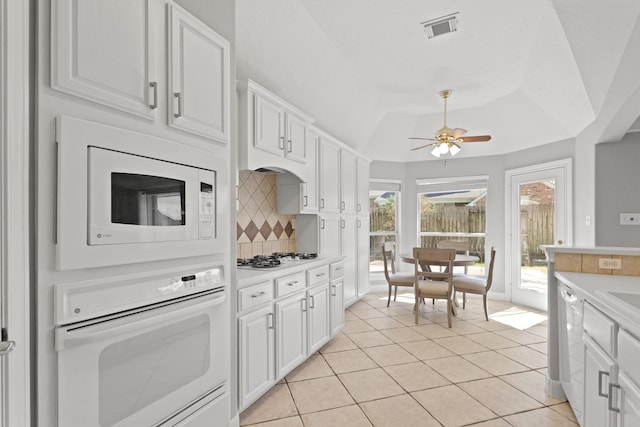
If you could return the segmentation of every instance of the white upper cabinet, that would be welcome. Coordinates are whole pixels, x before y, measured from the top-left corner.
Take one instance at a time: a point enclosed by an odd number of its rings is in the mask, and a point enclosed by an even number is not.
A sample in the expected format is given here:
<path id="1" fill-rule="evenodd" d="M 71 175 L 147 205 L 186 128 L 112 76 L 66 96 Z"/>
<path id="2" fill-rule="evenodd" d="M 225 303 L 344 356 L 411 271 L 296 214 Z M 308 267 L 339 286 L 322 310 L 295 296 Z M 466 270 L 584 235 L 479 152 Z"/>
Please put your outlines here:
<path id="1" fill-rule="evenodd" d="M 228 142 L 230 133 L 230 44 L 209 27 L 175 4 L 168 5 L 165 20 L 164 2 L 160 0 L 52 0 L 52 25 L 51 88 L 106 106 L 155 121 L 159 110 L 167 112 L 167 126 L 221 142 Z M 168 81 L 163 81 L 158 64 L 167 61 Z M 169 45 L 153 42 L 164 39 L 165 30 Z"/>
<path id="2" fill-rule="evenodd" d="M 358 215 L 369 215 L 369 161 L 363 158 L 359 157 L 357 159 L 357 203 L 356 210 Z"/>
<path id="3" fill-rule="evenodd" d="M 265 98 L 256 95 L 254 101 L 254 143 L 255 147 L 271 152 L 281 156 L 285 148 L 284 121 L 284 110 L 278 105 Z"/>
<path id="4" fill-rule="evenodd" d="M 286 112 L 286 135 L 285 156 L 290 159 L 304 163 L 307 163 L 307 149 L 306 138 L 307 126 L 306 122 L 294 115 Z"/>
<path id="5" fill-rule="evenodd" d="M 158 99 L 158 83 L 156 79 L 154 35 L 157 26 L 163 20 L 157 20 L 152 10 L 153 4 L 152 0 L 53 0 L 52 5 L 52 28 L 51 83 L 53 88 L 58 90 L 149 119 L 153 119 Z"/>
<path id="6" fill-rule="evenodd" d="M 340 192 L 341 196 L 340 211 L 345 214 L 352 214 L 356 213 L 357 197 L 357 158 L 355 154 L 347 150 L 342 149 L 340 159 L 341 174 L 340 175 Z"/>
<path id="7" fill-rule="evenodd" d="M 176 5 L 169 5 L 169 91 L 168 95 L 169 113 L 169 126 L 224 142 L 229 142 L 230 102 L 229 98 L 230 74 L 230 43 L 209 27 Z"/>
<path id="8" fill-rule="evenodd" d="M 340 182 L 340 147 L 326 139 L 321 138 L 320 143 L 320 184 L 319 188 L 320 192 L 320 204 L 319 208 L 320 212 L 333 213 L 340 213 L 340 191 L 341 187 Z"/>

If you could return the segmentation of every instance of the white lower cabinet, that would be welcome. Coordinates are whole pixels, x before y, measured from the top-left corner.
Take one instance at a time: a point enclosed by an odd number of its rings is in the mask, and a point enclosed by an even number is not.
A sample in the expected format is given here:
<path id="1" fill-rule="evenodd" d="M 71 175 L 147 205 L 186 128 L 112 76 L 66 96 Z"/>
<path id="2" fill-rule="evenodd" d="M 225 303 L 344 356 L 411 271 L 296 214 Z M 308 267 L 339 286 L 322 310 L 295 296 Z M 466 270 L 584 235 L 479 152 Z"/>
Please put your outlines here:
<path id="1" fill-rule="evenodd" d="M 308 291 L 308 317 L 309 323 L 308 332 L 308 354 L 311 355 L 320 349 L 329 339 L 331 334 L 330 325 L 330 317 L 329 282 L 325 283 L 313 288 Z"/>
<path id="2" fill-rule="evenodd" d="M 274 314 L 272 304 L 239 317 L 238 324 L 239 356 L 238 364 L 239 370 L 239 406 L 245 407 L 258 398 L 272 386 L 275 380 Z"/>
<path id="3" fill-rule="evenodd" d="M 585 377 L 584 381 L 585 395 L 585 406 L 583 414 L 584 420 L 583 427 L 611 427 L 615 425 L 615 412 L 608 409 L 610 403 L 609 384 L 617 381 L 617 366 L 613 359 L 594 342 L 590 337 L 585 335 L 584 339 L 585 355 L 584 359 L 585 367 L 584 371 Z"/>
<path id="4" fill-rule="evenodd" d="M 307 327 L 307 301 L 305 292 L 300 292 L 275 304 L 276 319 L 277 373 L 279 378 L 284 376 L 300 363 L 306 359 Z"/>
<path id="5" fill-rule="evenodd" d="M 613 408 L 619 410 L 618 419 L 618 427 L 633 427 L 640 426 L 640 388 L 621 370 L 619 374 L 618 380 L 619 408 Z"/>
<path id="6" fill-rule="evenodd" d="M 341 255 L 346 257 L 344 272 L 344 299 L 346 307 L 352 304 L 358 299 L 358 262 L 357 264 L 358 254 L 357 225 L 357 218 L 350 216 L 345 216 L 340 219 L 340 223 L 341 231 L 340 235 L 341 247 Z"/>
<path id="7" fill-rule="evenodd" d="M 342 277 L 345 263 L 334 257 L 322 263 L 315 263 L 305 270 L 290 269 L 278 276 L 270 275 L 238 289 L 238 406 L 240 411 L 248 407 L 282 378 L 302 363 L 331 339 L 344 323 L 344 313 Z"/>

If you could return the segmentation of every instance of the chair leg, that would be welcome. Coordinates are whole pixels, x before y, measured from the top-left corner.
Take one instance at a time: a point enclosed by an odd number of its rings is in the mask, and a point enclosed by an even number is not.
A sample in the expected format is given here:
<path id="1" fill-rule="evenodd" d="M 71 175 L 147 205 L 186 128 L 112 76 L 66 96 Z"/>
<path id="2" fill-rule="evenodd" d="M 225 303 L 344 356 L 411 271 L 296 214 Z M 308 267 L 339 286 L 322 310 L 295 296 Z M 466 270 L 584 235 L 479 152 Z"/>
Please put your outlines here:
<path id="1" fill-rule="evenodd" d="M 486 321 L 490 320 L 488 318 L 487 300 L 487 297 L 486 292 L 483 296 L 483 301 L 485 317 Z"/>
<path id="2" fill-rule="evenodd" d="M 394 302 L 396 301 L 397 293 L 398 286 L 395 286 L 394 289 Z"/>
<path id="3" fill-rule="evenodd" d="M 390 301 L 392 290 L 392 286 L 393 285 L 389 284 L 388 297 L 387 307 L 389 307 Z"/>
<path id="4" fill-rule="evenodd" d="M 452 326 L 452 319 L 451 319 L 453 308 L 452 300 L 449 297 L 447 300 L 447 309 L 448 323 L 448 327 L 451 328 Z"/>
<path id="5" fill-rule="evenodd" d="M 435 299 L 432 299 L 432 304 L 435 305 Z"/>
<path id="6" fill-rule="evenodd" d="M 466 309 L 466 292 L 463 292 L 463 309 Z"/>
<path id="7" fill-rule="evenodd" d="M 414 312 L 415 314 L 415 324 L 418 324 L 418 320 L 420 309 L 419 301 L 420 299 L 418 295 L 416 295 L 415 298 Z"/>

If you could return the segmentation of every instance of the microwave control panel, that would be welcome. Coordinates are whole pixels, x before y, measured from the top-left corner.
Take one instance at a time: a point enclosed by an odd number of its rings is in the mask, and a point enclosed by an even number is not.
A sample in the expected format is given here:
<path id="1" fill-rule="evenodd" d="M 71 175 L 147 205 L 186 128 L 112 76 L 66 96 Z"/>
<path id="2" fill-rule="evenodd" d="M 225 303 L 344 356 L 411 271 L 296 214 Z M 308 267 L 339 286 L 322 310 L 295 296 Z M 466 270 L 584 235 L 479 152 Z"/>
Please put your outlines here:
<path id="1" fill-rule="evenodd" d="M 203 180 L 204 171 L 201 170 L 199 210 L 199 239 L 210 239 L 214 238 L 215 232 L 215 215 L 216 209 L 215 202 L 215 172 L 206 172 L 206 175 L 210 175 L 211 179 Z"/>

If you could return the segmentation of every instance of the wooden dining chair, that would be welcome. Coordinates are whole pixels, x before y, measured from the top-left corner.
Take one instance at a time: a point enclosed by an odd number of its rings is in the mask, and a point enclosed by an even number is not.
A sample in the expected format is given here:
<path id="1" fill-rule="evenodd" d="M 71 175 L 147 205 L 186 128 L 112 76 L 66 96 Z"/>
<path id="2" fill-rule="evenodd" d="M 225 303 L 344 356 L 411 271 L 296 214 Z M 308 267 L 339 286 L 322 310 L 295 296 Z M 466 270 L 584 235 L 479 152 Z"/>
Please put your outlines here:
<path id="1" fill-rule="evenodd" d="M 453 249 L 457 251 L 455 252 L 466 254 L 464 255 L 469 255 L 470 247 L 470 240 L 442 240 L 437 243 L 437 248 L 444 249 Z M 464 269 L 464 273 L 467 274 L 468 268 L 465 264 Z"/>
<path id="2" fill-rule="evenodd" d="M 396 300 L 398 286 L 407 287 L 413 287 L 414 281 L 414 275 L 411 273 L 396 272 L 395 263 L 396 256 L 395 243 L 391 241 L 388 241 L 383 243 L 382 249 L 383 255 L 385 277 L 388 283 L 389 291 L 387 306 L 388 307 L 391 299 L 392 287 L 394 292 L 393 299 L 395 303 Z"/>
<path id="3" fill-rule="evenodd" d="M 485 318 L 488 322 L 487 294 L 491 287 L 492 283 L 493 270 L 496 251 L 492 246 L 490 262 L 486 277 L 482 277 L 467 275 L 455 275 L 453 278 L 454 296 L 453 294 L 454 301 L 456 292 L 463 292 L 463 310 L 466 306 L 466 293 L 479 294 L 483 296 L 483 302 Z"/>
<path id="4" fill-rule="evenodd" d="M 418 324 L 420 308 L 420 300 L 424 298 L 437 299 L 447 299 L 447 305 L 448 327 L 452 328 L 452 321 L 451 316 L 454 310 L 453 305 L 453 265 L 456 253 L 455 249 L 441 249 L 423 248 L 413 247 L 414 269 L 415 323 Z M 420 265 L 429 265 L 430 261 L 446 267 L 445 271 L 423 270 Z"/>

